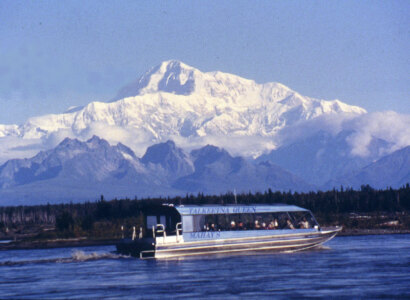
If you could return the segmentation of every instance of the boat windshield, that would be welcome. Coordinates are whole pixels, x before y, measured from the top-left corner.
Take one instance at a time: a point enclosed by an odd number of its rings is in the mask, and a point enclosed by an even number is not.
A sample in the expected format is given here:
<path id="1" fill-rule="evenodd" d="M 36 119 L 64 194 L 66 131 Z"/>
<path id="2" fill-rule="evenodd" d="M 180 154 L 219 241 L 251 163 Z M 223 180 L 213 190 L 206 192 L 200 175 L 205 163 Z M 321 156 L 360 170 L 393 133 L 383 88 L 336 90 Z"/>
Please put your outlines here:
<path id="1" fill-rule="evenodd" d="M 193 217 L 192 231 L 196 232 L 199 231 L 220 231 L 243 230 L 259 230 L 268 229 L 272 230 L 279 229 L 305 229 L 312 228 L 318 224 L 310 211 L 302 211 L 300 212 L 288 212 L 266 213 L 219 214 L 195 215 Z"/>

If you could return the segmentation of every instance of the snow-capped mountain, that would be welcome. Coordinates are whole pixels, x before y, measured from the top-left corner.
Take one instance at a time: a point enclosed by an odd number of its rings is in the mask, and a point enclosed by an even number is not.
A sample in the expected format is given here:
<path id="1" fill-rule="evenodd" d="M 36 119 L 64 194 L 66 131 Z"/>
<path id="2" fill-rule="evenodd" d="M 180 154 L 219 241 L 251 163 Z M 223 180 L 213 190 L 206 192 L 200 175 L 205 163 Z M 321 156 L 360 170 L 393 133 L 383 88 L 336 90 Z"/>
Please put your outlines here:
<path id="1" fill-rule="evenodd" d="M 322 115 L 345 113 L 359 115 L 367 112 L 362 108 L 345 104 L 337 100 L 330 101 L 320 100 L 304 96 L 279 83 L 268 83 L 262 84 L 230 74 L 219 72 L 202 72 L 179 61 L 166 61 L 149 71 L 135 82 L 122 89 L 111 103 L 92 102 L 82 108 L 70 109 L 65 113 L 48 115 L 30 118 L 23 124 L 19 126 L 14 125 L 0 126 L 0 137 L 8 137 L 12 136 L 28 140 L 38 140 L 50 147 L 44 140 L 60 140 L 67 136 L 84 139 L 96 134 L 105 138 L 112 142 L 124 142 L 136 150 L 170 138 L 178 140 L 184 145 L 199 144 L 222 144 L 221 137 L 239 138 L 243 137 L 268 138 L 262 142 L 256 142 L 252 145 L 239 148 L 235 143 L 228 143 L 234 152 L 244 154 L 257 154 L 277 146 L 277 142 L 274 138 L 280 130 L 287 126 L 303 121 L 310 120 Z"/>
<path id="2" fill-rule="evenodd" d="M 236 174 L 235 183 L 245 185 L 244 177 L 252 176 L 275 187 L 268 177 L 278 171 L 287 181 L 277 187 L 300 185 L 298 188 L 314 185 L 322 187 L 326 183 L 350 176 L 363 167 L 410 144 L 410 116 L 392 112 L 380 112 L 368 113 L 360 107 L 348 105 L 338 100 L 328 101 L 304 96 L 279 83 L 260 83 L 231 74 L 220 72 L 202 72 L 179 61 L 166 61 L 148 71 L 137 80 L 121 89 L 111 102 L 92 102 L 82 107 L 72 107 L 63 113 L 34 117 L 19 125 L 0 125 L 0 164 L 12 159 L 32 157 L 42 150 L 47 153 L 67 137 L 85 142 L 95 134 L 108 141 L 111 145 L 124 144 L 131 148 L 122 152 L 124 171 L 116 171 L 133 181 L 137 178 L 148 180 L 155 185 L 155 190 L 165 193 L 176 193 L 180 183 L 205 187 L 213 175 L 221 181 L 228 174 Z M 30 165 L 28 161 L 9 161 L 1 172 L 9 172 L 13 169 L 26 168 L 16 177 L 2 177 L 1 185 L 5 188 L 29 180 L 38 186 L 53 178 L 57 178 L 65 168 L 60 166 L 57 158 L 44 165 L 34 162 Z M 232 155 L 244 157 L 237 165 L 235 157 L 225 157 L 224 164 L 218 165 L 227 173 L 214 173 L 219 162 L 211 163 L 202 171 L 196 167 L 195 153 L 187 154 L 193 149 L 200 148 L 208 144 L 225 149 Z M 118 170 L 119 166 L 108 161 L 106 173 L 100 170 L 105 158 L 100 156 L 102 162 L 80 163 L 72 174 L 80 172 L 94 178 L 97 187 L 101 186 L 98 178 L 115 178 L 113 169 Z M 125 185 L 120 189 L 124 181 L 119 180 L 117 186 L 112 188 L 114 197 L 124 195 L 123 191 L 130 191 Z M 148 195 L 152 190 L 150 185 L 143 185 L 147 190 L 134 189 L 136 195 Z M 254 164 L 249 164 L 250 158 L 259 157 L 261 165 L 252 171 Z M 174 143 L 167 140 L 174 140 L 182 149 L 177 148 Z M 96 175 L 91 172 L 94 167 L 98 170 Z M 256 181 L 249 181 L 258 187 Z"/>

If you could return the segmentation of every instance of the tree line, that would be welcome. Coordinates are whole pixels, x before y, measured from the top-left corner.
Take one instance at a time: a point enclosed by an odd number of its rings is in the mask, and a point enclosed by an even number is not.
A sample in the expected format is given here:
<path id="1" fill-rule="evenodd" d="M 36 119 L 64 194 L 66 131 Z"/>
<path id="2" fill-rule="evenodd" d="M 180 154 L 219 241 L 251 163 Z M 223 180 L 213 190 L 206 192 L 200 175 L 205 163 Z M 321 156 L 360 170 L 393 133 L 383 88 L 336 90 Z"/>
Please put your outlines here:
<path id="1" fill-rule="evenodd" d="M 327 216 L 342 215 L 352 213 L 393 213 L 410 211 L 410 184 L 397 189 L 389 188 L 378 190 L 364 184 L 359 190 L 341 188 L 327 191 L 318 191 L 305 193 L 273 191 L 269 189 L 264 192 L 234 194 L 228 193 L 220 195 L 188 194 L 186 196 L 146 198 L 142 199 L 121 199 L 105 200 L 103 194 L 98 201 L 81 203 L 52 204 L 29 206 L 0 207 L 0 229 L 21 225 L 54 225 L 58 231 L 78 231 L 82 233 L 94 230 L 93 235 L 97 234 L 95 230 L 104 231 L 116 230 L 123 225 L 135 226 L 142 222 L 141 214 L 144 209 L 165 203 L 180 204 L 193 204 L 197 205 L 206 204 L 267 204 L 280 203 L 297 205 L 309 209 L 322 220 L 327 221 Z"/>

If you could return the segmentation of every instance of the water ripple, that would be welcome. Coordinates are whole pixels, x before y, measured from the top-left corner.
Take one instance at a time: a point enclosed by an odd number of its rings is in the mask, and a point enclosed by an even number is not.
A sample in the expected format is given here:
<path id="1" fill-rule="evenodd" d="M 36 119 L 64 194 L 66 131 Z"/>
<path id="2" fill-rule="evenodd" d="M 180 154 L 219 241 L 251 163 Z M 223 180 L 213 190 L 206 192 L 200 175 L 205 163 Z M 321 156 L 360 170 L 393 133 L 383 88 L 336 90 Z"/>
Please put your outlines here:
<path id="1" fill-rule="evenodd" d="M 410 260 L 409 242 L 410 235 L 391 236 L 337 237 L 320 250 L 282 254 L 206 256 L 184 259 L 162 260 L 141 260 L 115 254 L 112 246 L 84 248 L 80 251 L 72 248 L 36 250 L 0 251 L 0 299 L 65 299 L 102 298 L 114 299 L 123 298 L 139 298 L 143 299 L 172 298 L 260 299 L 273 298 L 277 299 L 324 298 L 409 298 Z"/>

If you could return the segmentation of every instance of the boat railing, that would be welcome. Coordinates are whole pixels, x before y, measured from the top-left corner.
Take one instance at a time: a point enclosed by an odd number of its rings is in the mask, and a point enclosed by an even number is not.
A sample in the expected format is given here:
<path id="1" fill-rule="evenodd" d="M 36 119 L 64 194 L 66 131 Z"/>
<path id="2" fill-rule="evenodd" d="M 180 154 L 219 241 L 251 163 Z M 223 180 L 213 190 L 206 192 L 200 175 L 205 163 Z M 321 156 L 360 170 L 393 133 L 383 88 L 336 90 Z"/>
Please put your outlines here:
<path id="1" fill-rule="evenodd" d="M 165 226 L 162 224 L 157 224 L 156 227 L 156 232 L 157 234 L 162 233 L 163 235 L 164 241 L 166 237 L 166 235 Z"/>
<path id="2" fill-rule="evenodd" d="M 146 259 L 155 258 L 155 250 L 144 250 L 146 251 L 141 251 L 140 254 L 140 259 Z"/>
<path id="3" fill-rule="evenodd" d="M 176 242 L 178 243 L 180 241 L 180 237 L 182 232 L 182 223 L 180 222 L 176 224 Z"/>

